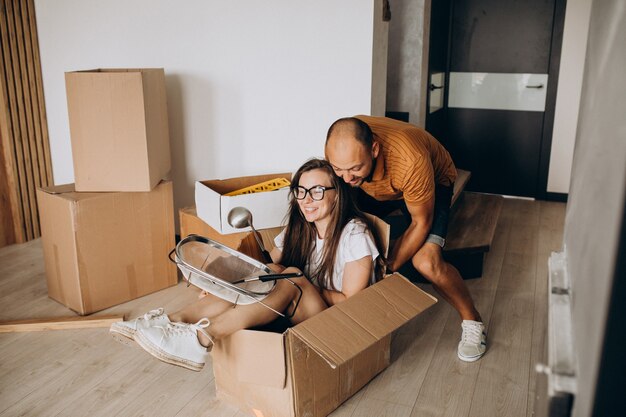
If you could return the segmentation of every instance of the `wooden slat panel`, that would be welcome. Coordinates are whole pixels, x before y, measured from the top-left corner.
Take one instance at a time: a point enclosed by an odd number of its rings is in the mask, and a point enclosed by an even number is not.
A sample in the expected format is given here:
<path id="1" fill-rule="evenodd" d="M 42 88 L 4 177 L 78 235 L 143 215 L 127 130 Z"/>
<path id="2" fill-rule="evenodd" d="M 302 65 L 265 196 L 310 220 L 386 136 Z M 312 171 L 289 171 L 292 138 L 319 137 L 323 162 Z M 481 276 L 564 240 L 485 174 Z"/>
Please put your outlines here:
<path id="1" fill-rule="evenodd" d="M 3 111 L 2 128 L 7 131 L 7 136 L 3 143 L 7 143 L 5 150 L 5 162 L 10 161 L 14 162 L 13 178 L 17 200 L 11 202 L 12 209 L 17 209 L 16 217 L 12 220 L 20 225 L 15 229 L 17 242 L 22 242 L 30 239 L 24 223 L 30 223 L 30 216 L 26 217 L 26 213 L 31 213 L 24 208 L 22 196 L 27 195 L 27 187 L 23 179 L 25 178 L 24 161 L 22 157 L 21 146 L 15 138 L 19 138 L 19 123 L 16 110 L 17 106 L 16 102 L 11 49 L 9 40 L 11 31 L 9 15 L 6 1 L 2 0 L 0 11 L 0 31 L 2 46 L 2 81 L 6 106 L 6 115 Z"/>
<path id="2" fill-rule="evenodd" d="M 0 247 L 19 241 L 24 241 L 23 232 L 21 226 L 22 221 L 20 201 L 17 191 L 17 168 L 14 158 L 14 146 L 11 136 L 12 129 L 9 111 L 9 104 L 6 87 L 5 64 L 4 54 L 7 50 L 5 46 L 6 21 L 5 17 L 4 4 L 0 2 L 0 44 L 2 48 L 0 55 L 0 216 L 1 220 L 0 227 Z"/>
<path id="3" fill-rule="evenodd" d="M 30 210 L 30 225 L 26 225 L 27 229 L 32 233 L 32 238 L 39 237 L 39 223 L 36 200 L 36 188 L 40 185 L 37 166 L 36 145 L 34 144 L 32 116 L 32 109 L 30 103 L 30 95 L 28 89 L 28 75 L 23 32 L 21 18 L 20 0 L 13 0 L 13 22 L 15 33 L 16 61 L 13 62 L 15 73 L 17 101 L 20 119 L 20 124 L 28 188 L 28 206 Z"/>
<path id="4" fill-rule="evenodd" d="M 14 12 L 12 2 L 7 0 L 5 3 L 6 9 L 10 58 L 6 73 L 9 75 L 8 91 L 9 91 L 11 115 L 13 120 L 13 125 L 15 149 L 15 158 L 18 163 L 18 176 L 20 183 L 25 234 L 28 240 L 33 239 L 32 220 L 30 202 L 30 190 L 32 187 L 32 173 L 28 171 L 31 165 L 30 160 L 29 145 L 26 138 L 26 122 L 24 114 L 24 108 L 21 94 L 22 88 L 19 67 L 19 61 L 17 44 Z"/>
<path id="5" fill-rule="evenodd" d="M 29 26 L 28 3 L 20 0 L 20 16 L 24 48 L 24 61 L 22 64 L 22 74 L 27 76 L 28 83 L 23 83 L 25 99 L 27 103 L 27 119 L 29 122 L 29 139 L 31 146 L 31 155 L 33 162 L 33 170 L 36 186 L 39 187 L 45 184 L 45 163 L 43 157 L 43 148 L 41 138 L 41 130 L 39 127 L 39 109 L 37 99 L 37 89 L 35 77 L 35 68 L 33 64 L 33 54 L 31 36 L 31 32 Z"/>
<path id="6" fill-rule="evenodd" d="M 52 184 L 52 173 L 46 116 L 43 95 L 43 89 L 33 0 L 0 0 L 0 44 L 2 48 L 0 55 L 0 96 L 2 107 L 0 111 L 0 153 L 1 173 L 5 174 L 0 182 L 2 219 L 0 230 L 0 246 L 13 243 L 20 243 L 40 236 L 39 222 L 36 199 L 36 188 Z"/>
<path id="7" fill-rule="evenodd" d="M 12 189 L 9 183 L 11 175 L 7 174 L 13 170 L 5 162 L 4 151 L 5 147 L 4 140 L 6 136 L 4 131 L 0 129 L 0 168 L 3 168 L 0 172 L 0 247 L 5 246 L 14 242 L 15 242 L 15 235 L 13 227 L 13 219 L 14 217 L 11 204 L 12 199 L 10 194 Z M 5 105 L 3 100 L 0 104 Z M 2 90 L 1 85 L 0 90 Z"/>
<path id="8" fill-rule="evenodd" d="M 47 119 L 44 98 L 43 85 L 41 67 L 35 11 L 33 0 L 27 0 L 28 26 L 30 30 L 30 35 L 32 46 L 32 66 L 34 73 L 35 88 L 33 89 L 36 100 L 33 100 L 33 109 L 35 116 L 37 130 L 39 134 L 38 144 L 42 146 L 40 161 L 43 160 L 40 166 L 44 166 L 44 172 L 42 175 L 42 185 L 48 186 L 53 184 L 52 168 L 47 123 Z"/>

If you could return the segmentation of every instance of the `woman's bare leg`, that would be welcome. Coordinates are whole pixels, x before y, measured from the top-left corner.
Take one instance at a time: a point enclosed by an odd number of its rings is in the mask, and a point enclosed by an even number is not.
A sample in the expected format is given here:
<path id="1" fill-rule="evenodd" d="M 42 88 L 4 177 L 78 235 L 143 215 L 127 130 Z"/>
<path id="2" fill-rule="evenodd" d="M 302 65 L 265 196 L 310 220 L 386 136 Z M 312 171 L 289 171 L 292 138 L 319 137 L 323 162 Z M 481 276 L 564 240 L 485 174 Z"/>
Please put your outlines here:
<path id="1" fill-rule="evenodd" d="M 275 289 L 262 301 L 277 311 L 287 311 L 292 312 L 300 293 L 294 283 L 302 289 L 302 296 L 291 320 L 295 324 L 300 322 L 318 313 L 328 307 L 321 297 L 317 288 L 304 277 L 291 279 L 292 283 L 286 280 L 278 280 Z M 278 317 L 273 311 L 259 303 L 244 305 L 239 305 L 234 308 L 227 309 L 211 319 L 211 324 L 207 329 L 208 333 L 216 340 L 229 335 L 239 330 L 270 323 Z M 289 268 L 283 272 L 295 272 L 297 269 Z"/>
<path id="2" fill-rule="evenodd" d="M 239 330 L 258 326 L 270 323 L 278 317 L 276 313 L 260 303 L 255 303 L 243 305 L 235 305 L 211 294 L 209 294 L 178 311 L 167 315 L 172 322 L 195 323 L 203 318 L 208 318 L 212 324 L 206 329 L 211 337 L 215 340 L 225 337 Z M 288 280 L 278 280 L 275 288 L 262 302 L 276 311 L 292 313 L 291 322 L 295 324 L 299 323 L 327 308 L 326 304 L 319 293 L 319 289 L 309 282 L 305 276 Z M 206 346 L 210 341 L 200 332 L 198 336 L 201 343 Z M 286 268 L 283 273 L 300 272 L 295 268 Z M 300 295 L 298 287 L 303 291 L 296 309 L 296 303 Z"/>
<path id="3" fill-rule="evenodd" d="M 206 296 L 193 302 L 182 309 L 174 313 L 168 315 L 170 321 L 175 322 L 195 323 L 203 318 L 207 318 L 212 319 L 228 309 L 232 309 L 233 304 L 211 294 L 207 294 Z"/>

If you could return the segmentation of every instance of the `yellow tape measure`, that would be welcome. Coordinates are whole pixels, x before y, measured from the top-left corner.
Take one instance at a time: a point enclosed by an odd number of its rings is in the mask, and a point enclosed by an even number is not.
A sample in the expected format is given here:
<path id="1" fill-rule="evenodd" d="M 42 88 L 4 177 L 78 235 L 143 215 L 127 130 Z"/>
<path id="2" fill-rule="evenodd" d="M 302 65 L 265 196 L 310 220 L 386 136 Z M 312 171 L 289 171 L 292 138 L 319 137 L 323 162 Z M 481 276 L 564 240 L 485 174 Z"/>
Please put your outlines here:
<path id="1" fill-rule="evenodd" d="M 256 184 L 226 193 L 224 196 L 233 196 L 260 192 L 271 191 L 279 189 L 290 185 L 290 181 L 284 178 L 276 178 L 267 181 Z"/>

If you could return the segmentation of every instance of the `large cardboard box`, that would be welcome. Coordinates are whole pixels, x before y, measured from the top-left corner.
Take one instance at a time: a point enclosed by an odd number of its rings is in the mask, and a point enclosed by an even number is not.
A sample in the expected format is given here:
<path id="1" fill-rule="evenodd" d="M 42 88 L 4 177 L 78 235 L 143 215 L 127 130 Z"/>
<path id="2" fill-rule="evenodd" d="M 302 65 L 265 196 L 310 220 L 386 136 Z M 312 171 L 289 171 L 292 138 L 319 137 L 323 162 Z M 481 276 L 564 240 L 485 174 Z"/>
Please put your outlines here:
<path id="1" fill-rule="evenodd" d="M 231 227 L 228 222 L 228 215 L 231 209 L 239 206 L 247 208 L 252 214 L 255 229 L 264 229 L 278 227 L 284 224 L 289 202 L 289 186 L 277 190 L 231 196 L 225 196 L 227 193 L 277 178 L 284 178 L 291 181 L 291 173 L 270 174 L 217 180 L 195 181 L 195 200 L 198 217 L 221 234 L 238 233 L 251 228 L 239 229 Z"/>
<path id="2" fill-rule="evenodd" d="M 212 351 L 212 359 L 218 397 L 237 406 L 244 412 L 263 417 L 279 417 L 326 416 L 390 364 L 391 333 L 438 301 L 398 274 L 394 274 L 343 302 L 281 333 L 259 330 L 241 330 L 217 342 Z M 249 233 L 236 241 L 228 241 L 234 235 L 221 235 L 203 226 L 202 221 L 193 215 L 193 207 L 181 211 L 181 230 L 198 234 L 213 233 L 211 238 L 225 244 L 232 244 L 245 254 L 248 243 L 242 243 L 252 238 Z M 389 224 L 371 215 L 386 252 L 388 244 Z M 273 238 L 282 228 L 263 230 L 264 243 L 269 250 L 273 245 Z"/>
<path id="3" fill-rule="evenodd" d="M 171 165 L 164 69 L 96 69 L 65 73 L 67 98 L 76 191 L 150 191 L 169 173 Z"/>
<path id="4" fill-rule="evenodd" d="M 153 292 L 177 284 L 176 266 L 168 260 L 168 254 L 175 244 L 174 227 L 173 189 L 171 181 L 165 181 L 149 192 L 89 193 L 76 193 L 72 184 L 37 189 L 37 194 L 48 291 L 49 296 L 80 314 L 88 314 Z"/>
<path id="5" fill-rule="evenodd" d="M 313 417 L 326 416 L 388 366 L 390 362 L 391 333 L 434 304 L 436 300 L 400 275 L 394 274 L 348 299 L 293 327 L 281 334 L 257 330 L 242 330 L 216 343 L 212 351 L 213 367 L 218 397 L 237 406 L 243 411 L 253 415 L 268 417 Z"/>

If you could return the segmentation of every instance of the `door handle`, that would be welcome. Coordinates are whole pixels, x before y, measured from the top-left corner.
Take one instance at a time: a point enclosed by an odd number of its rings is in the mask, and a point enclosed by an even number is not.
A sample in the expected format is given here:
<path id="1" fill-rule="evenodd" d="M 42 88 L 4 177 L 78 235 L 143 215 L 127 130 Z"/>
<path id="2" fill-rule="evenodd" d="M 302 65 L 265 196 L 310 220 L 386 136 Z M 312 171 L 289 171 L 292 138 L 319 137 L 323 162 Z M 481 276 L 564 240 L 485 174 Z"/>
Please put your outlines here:
<path id="1" fill-rule="evenodd" d="M 543 84 L 539 84 L 537 85 L 527 85 L 524 87 L 529 88 L 539 89 L 543 88 Z"/>
<path id="2" fill-rule="evenodd" d="M 437 89 L 441 89 L 444 87 L 442 86 L 437 86 L 431 83 L 429 87 L 430 91 L 436 90 Z"/>

